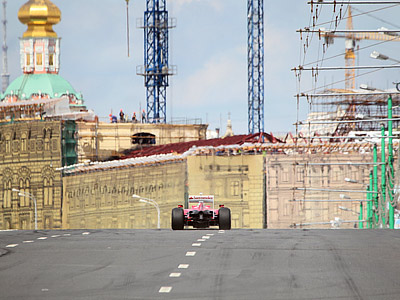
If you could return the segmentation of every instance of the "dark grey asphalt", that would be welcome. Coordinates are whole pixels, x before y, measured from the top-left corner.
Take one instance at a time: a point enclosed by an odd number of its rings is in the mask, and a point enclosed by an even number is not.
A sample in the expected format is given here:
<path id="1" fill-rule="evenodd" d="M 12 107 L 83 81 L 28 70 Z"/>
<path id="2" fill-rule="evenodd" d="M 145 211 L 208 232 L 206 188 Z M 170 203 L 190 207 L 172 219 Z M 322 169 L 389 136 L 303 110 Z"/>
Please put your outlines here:
<path id="1" fill-rule="evenodd" d="M 0 232 L 0 299 L 107 299 L 306 299 L 400 299 L 400 231 L 376 230 L 234 230 L 221 233 L 217 230 L 189 230 L 185 231 L 157 230 L 75 230 L 71 231 L 22 231 Z M 189 264 L 188 269 L 178 269 L 179 264 Z M 197 241 L 208 234 L 215 234 L 204 241 Z M 170 273 L 181 273 L 180 277 L 170 277 Z M 163 286 L 170 293 L 159 293 Z M 194 252 L 196 256 L 186 256 L 186 252 Z M 202 244 L 194 247 L 193 242 Z"/>

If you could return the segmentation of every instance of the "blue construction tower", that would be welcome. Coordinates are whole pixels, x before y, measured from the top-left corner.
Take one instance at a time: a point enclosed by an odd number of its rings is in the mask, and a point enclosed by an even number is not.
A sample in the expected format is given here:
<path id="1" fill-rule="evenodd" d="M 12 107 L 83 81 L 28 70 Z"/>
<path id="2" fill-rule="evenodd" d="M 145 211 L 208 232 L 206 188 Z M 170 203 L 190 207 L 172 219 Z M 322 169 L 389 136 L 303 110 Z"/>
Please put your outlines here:
<path id="1" fill-rule="evenodd" d="M 264 132 L 264 8 L 263 10 L 264 0 L 248 0 L 248 79 L 248 132 L 253 133 Z"/>
<path id="2" fill-rule="evenodd" d="M 170 68 L 169 63 L 169 45 L 168 40 L 169 32 L 169 28 L 174 27 L 173 20 L 168 19 L 168 12 L 166 6 L 166 0 L 146 0 L 146 10 L 144 14 L 144 21 L 142 26 L 144 29 L 144 66 L 141 66 L 137 73 L 144 76 L 146 91 L 147 108 L 145 121 L 149 123 L 166 123 L 166 101 L 167 95 L 166 91 L 169 84 L 169 76 L 175 74 L 175 68 Z"/>

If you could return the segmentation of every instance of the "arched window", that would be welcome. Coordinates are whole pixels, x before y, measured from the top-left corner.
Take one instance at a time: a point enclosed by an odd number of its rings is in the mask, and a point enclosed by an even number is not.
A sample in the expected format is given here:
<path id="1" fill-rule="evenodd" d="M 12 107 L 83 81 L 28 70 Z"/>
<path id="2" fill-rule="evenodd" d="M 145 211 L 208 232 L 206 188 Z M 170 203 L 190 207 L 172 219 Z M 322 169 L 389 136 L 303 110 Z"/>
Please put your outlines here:
<path id="1" fill-rule="evenodd" d="M 10 153 L 11 151 L 11 144 L 10 137 L 8 136 L 6 136 L 6 142 L 5 140 L 6 148 L 6 153 Z"/>
<path id="2" fill-rule="evenodd" d="M 4 202 L 3 207 L 6 208 L 11 208 L 11 193 L 12 189 L 11 187 L 12 185 L 11 180 L 9 180 L 4 182 L 3 196 Z"/>
<path id="3" fill-rule="evenodd" d="M 26 152 L 27 150 L 27 138 L 25 133 L 24 132 L 21 136 L 21 152 Z"/>
<path id="4" fill-rule="evenodd" d="M 29 190 L 29 186 L 30 184 L 29 179 L 23 179 L 21 178 L 19 182 L 19 188 L 20 192 L 19 199 L 19 203 L 20 207 L 26 207 L 30 205 Z"/>
<path id="5" fill-rule="evenodd" d="M 137 133 L 132 136 L 132 144 L 147 145 L 157 144 L 156 143 L 156 137 L 155 135 L 150 133 L 143 132 L 141 133 Z"/>
<path id="6" fill-rule="evenodd" d="M 50 206 L 53 205 L 53 180 L 52 178 L 48 179 L 49 178 L 44 178 L 43 187 L 44 187 L 43 192 L 44 205 L 46 206 Z"/>

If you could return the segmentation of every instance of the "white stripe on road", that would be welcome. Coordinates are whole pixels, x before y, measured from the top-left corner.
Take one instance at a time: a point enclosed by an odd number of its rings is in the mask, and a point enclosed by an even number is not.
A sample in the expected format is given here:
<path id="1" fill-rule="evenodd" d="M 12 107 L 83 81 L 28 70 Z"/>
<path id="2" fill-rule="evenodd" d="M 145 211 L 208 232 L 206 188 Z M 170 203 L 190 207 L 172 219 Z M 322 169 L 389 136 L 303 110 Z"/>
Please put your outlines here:
<path id="1" fill-rule="evenodd" d="M 202 239 L 210 239 L 210 236 L 202 236 Z"/>
<path id="2" fill-rule="evenodd" d="M 18 246 L 18 244 L 10 244 L 5 247 L 7 248 L 13 248 Z"/>
<path id="3" fill-rule="evenodd" d="M 197 239 L 198 242 L 203 242 L 207 240 L 204 239 Z"/>
<path id="4" fill-rule="evenodd" d="M 188 252 L 187 251 L 186 256 L 195 256 L 196 252 Z"/>
<path id="5" fill-rule="evenodd" d="M 159 291 L 159 293 L 170 293 L 172 289 L 172 287 L 161 287 Z"/>
<path id="6" fill-rule="evenodd" d="M 168 276 L 171 277 L 172 277 L 176 278 L 181 276 L 181 273 L 172 273 Z"/>
<path id="7" fill-rule="evenodd" d="M 219 230 L 219 233 L 225 233 L 225 230 Z"/>
<path id="8" fill-rule="evenodd" d="M 193 243 L 192 246 L 195 247 L 200 247 L 201 245 L 201 243 Z"/>
<path id="9" fill-rule="evenodd" d="M 64 234 L 64 236 L 71 236 L 71 234 Z"/>
<path id="10" fill-rule="evenodd" d="M 23 241 L 23 243 L 33 243 L 35 241 L 31 240 L 26 240 L 28 241 Z"/>
<path id="11" fill-rule="evenodd" d="M 89 235 L 91 233 L 89 232 L 83 232 L 82 235 Z"/>
<path id="12" fill-rule="evenodd" d="M 60 237 L 60 235 L 53 235 L 50 237 L 55 238 Z"/>
<path id="13" fill-rule="evenodd" d="M 36 239 L 40 240 L 46 240 L 48 238 L 46 237 L 40 237 Z"/>
<path id="14" fill-rule="evenodd" d="M 178 269 L 187 269 L 189 266 L 189 264 L 180 264 L 178 267 Z"/>
<path id="15" fill-rule="evenodd" d="M 207 234 L 207 236 L 214 236 L 214 234 Z"/>

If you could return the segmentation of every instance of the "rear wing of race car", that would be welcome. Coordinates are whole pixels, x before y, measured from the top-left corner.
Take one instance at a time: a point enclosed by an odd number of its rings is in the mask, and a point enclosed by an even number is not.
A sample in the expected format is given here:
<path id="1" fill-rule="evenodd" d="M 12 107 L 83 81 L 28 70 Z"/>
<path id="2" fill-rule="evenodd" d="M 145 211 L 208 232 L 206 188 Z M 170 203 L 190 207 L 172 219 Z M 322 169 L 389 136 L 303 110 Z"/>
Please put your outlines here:
<path id="1" fill-rule="evenodd" d="M 212 205 L 214 210 L 214 195 L 189 195 L 188 202 L 189 203 L 198 203 L 202 202 L 205 203 L 212 203 Z"/>
<path id="2" fill-rule="evenodd" d="M 204 203 L 214 203 L 214 195 L 189 195 L 188 202 L 198 202 L 202 201 Z"/>

